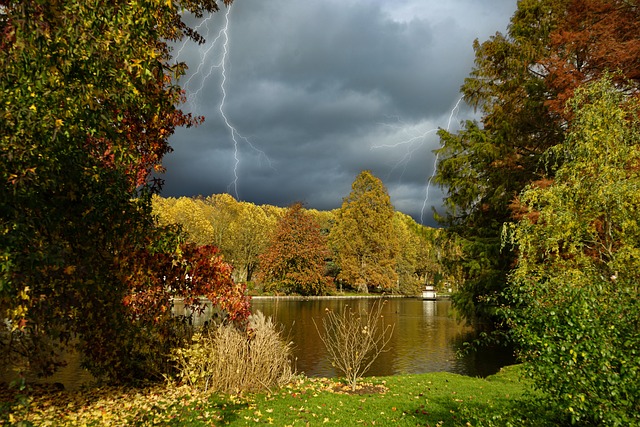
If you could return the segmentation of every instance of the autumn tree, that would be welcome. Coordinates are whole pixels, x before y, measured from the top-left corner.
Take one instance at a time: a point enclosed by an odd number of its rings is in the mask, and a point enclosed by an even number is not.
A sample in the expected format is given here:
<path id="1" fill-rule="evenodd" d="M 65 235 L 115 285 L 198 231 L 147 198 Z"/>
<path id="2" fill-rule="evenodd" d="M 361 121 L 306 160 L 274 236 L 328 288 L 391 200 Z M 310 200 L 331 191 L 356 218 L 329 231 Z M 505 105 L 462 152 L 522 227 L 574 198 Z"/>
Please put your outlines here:
<path id="1" fill-rule="evenodd" d="M 442 146 L 435 179 L 448 192 L 445 200 L 446 214 L 438 219 L 463 238 L 464 257 L 460 258 L 466 277 L 465 283 L 454 296 L 454 304 L 469 319 L 495 319 L 495 299 L 504 286 L 513 257 L 508 250 L 501 251 L 500 235 L 502 224 L 512 218 L 509 204 L 527 183 L 539 178 L 539 158 L 546 149 L 562 140 L 562 130 L 552 120 L 545 102 L 550 96 L 538 65 L 547 50 L 550 34 L 556 27 L 559 13 L 564 10 L 565 1 L 546 0 L 539 2 L 519 2 L 506 35 L 498 33 L 483 43 L 474 41 L 475 67 L 461 88 L 465 101 L 482 112 L 482 124 L 468 120 L 458 133 L 439 132 Z"/>
<path id="2" fill-rule="evenodd" d="M 231 195 L 225 193 L 223 194 L 217 194 L 206 197 L 203 201 L 214 209 L 210 214 L 209 220 L 214 228 L 214 239 L 212 243 L 221 249 L 225 256 L 229 257 L 231 252 L 227 245 L 231 238 L 231 231 L 232 225 L 238 215 L 238 201 Z"/>
<path id="3" fill-rule="evenodd" d="M 146 316 L 132 316 L 132 305 L 123 302 L 155 292 L 163 275 L 163 258 L 169 257 L 185 266 L 181 274 L 198 263 L 199 255 L 182 246 L 175 233 L 157 229 L 150 210 L 150 195 L 158 183 L 149 177 L 152 170 L 161 170 L 161 158 L 170 150 L 168 139 L 176 127 L 194 125 L 200 120 L 184 114 L 177 107 L 183 96 L 177 82 L 186 65 L 171 62 L 169 43 L 188 37 L 201 42 L 202 38 L 182 21 L 183 9 L 197 16 L 218 10 L 215 0 L 153 1 L 72 1 L 0 0 L 0 95 L 4 106 L 0 123 L 0 212 L 0 315 L 11 327 L 2 341 L 2 355 L 15 355 L 22 352 L 36 372 L 48 374 L 60 363 L 60 346 L 75 341 L 94 372 L 123 380 L 145 370 L 136 358 L 147 350 L 136 347 L 141 336 L 157 334 L 171 310 L 165 305 L 149 305 Z M 181 283 L 182 294 L 202 290 L 201 285 L 209 286 L 208 291 L 226 293 L 229 280 Z M 148 266 L 134 274 L 128 267 L 146 258 Z M 225 267 L 207 256 L 213 270 L 222 272 Z M 184 259 L 185 253 L 194 253 L 195 260 Z"/>
<path id="4" fill-rule="evenodd" d="M 268 248 L 273 234 L 277 227 L 277 218 L 268 215 L 262 207 L 248 202 L 241 202 L 238 207 L 237 216 L 235 220 L 231 223 L 230 232 L 230 238 L 226 245 L 230 254 L 229 260 L 235 266 L 235 277 L 237 281 L 246 282 L 251 281 L 259 265 L 260 261 L 259 257 Z"/>
<path id="5" fill-rule="evenodd" d="M 483 43 L 475 42 L 475 67 L 461 89 L 466 101 L 482 113 L 481 123 L 468 120 L 456 134 L 440 130 L 442 146 L 435 181 L 447 190 L 446 213 L 438 219 L 462 238 L 464 255 L 460 258 L 466 281 L 454 298 L 454 304 L 470 319 L 478 318 L 497 320 L 495 308 L 501 304 L 500 294 L 506 283 L 506 277 L 514 261 L 514 255 L 507 247 L 501 248 L 500 231 L 503 223 L 513 221 L 510 205 L 518 194 L 529 184 L 543 178 L 548 171 L 541 160 L 546 150 L 564 141 L 568 118 L 564 113 L 564 103 L 580 85 L 597 78 L 607 71 L 620 71 L 618 81 L 621 89 L 632 93 L 638 86 L 638 7 L 631 2 L 611 0 L 545 0 L 519 2 L 506 34 L 498 33 Z"/>
<path id="6" fill-rule="evenodd" d="M 340 272 L 337 278 L 362 292 L 368 292 L 369 288 L 392 292 L 398 290 L 398 278 L 396 270 L 398 253 L 398 242 L 394 227 L 394 209 L 387 191 L 382 182 L 369 171 L 362 171 L 353 182 L 351 194 L 344 199 L 341 209 L 337 212 L 336 223 L 330 234 L 330 240 Z"/>
<path id="7" fill-rule="evenodd" d="M 126 321 L 123 326 L 131 330 L 126 340 L 118 340 L 118 346 L 98 342 L 93 329 L 85 332 L 81 336 L 90 345 L 86 353 L 92 356 L 87 365 L 105 376 L 119 379 L 122 374 L 128 375 L 127 380 L 138 379 L 163 379 L 172 372 L 173 365 L 168 362 L 168 355 L 174 348 L 184 346 L 189 334 L 185 332 L 185 318 L 172 316 L 171 309 L 174 298 L 182 298 L 184 306 L 195 312 L 202 312 L 208 301 L 223 313 L 222 321 L 242 326 L 249 315 L 249 301 L 244 284 L 236 284 L 232 278 L 232 266 L 225 262 L 218 248 L 210 245 L 199 245 L 181 241 L 180 235 L 174 236 L 170 233 L 164 236 L 158 235 L 153 243 L 125 258 L 118 267 L 126 273 L 119 279 L 127 285 L 128 291 L 120 303 L 125 309 Z M 105 359 L 101 353 L 106 349 L 115 352 Z M 159 235 L 171 230 L 156 229 Z M 114 321 L 112 316 L 106 320 Z M 128 368 L 124 371 L 121 364 Z M 170 244 L 170 248 L 162 247 Z"/>
<path id="8" fill-rule="evenodd" d="M 182 197 L 175 199 L 165 199 L 155 194 L 152 198 L 152 211 L 157 217 L 161 225 L 179 224 L 186 235 L 187 240 L 198 245 L 212 245 L 214 242 L 214 235 L 215 231 L 210 221 L 212 213 L 212 207 L 208 205 L 201 200 L 187 197 Z"/>
<path id="9" fill-rule="evenodd" d="M 326 241 L 326 237 L 321 235 L 320 227 L 313 217 L 305 211 L 300 203 L 296 203 L 288 208 L 285 214 L 278 223 L 276 230 L 266 251 L 260 255 L 260 280 L 265 284 L 265 288 L 287 293 L 297 293 L 303 295 L 324 295 L 333 289 L 332 279 L 325 274 L 325 262 L 330 253 Z"/>
<path id="10" fill-rule="evenodd" d="M 401 294 L 415 295 L 419 294 L 420 290 L 424 283 L 421 283 L 420 278 L 417 272 L 418 256 L 422 242 L 418 235 L 412 231 L 409 224 L 414 220 L 406 215 L 395 211 L 393 220 L 396 237 L 399 243 L 399 248 L 396 265 L 396 271 L 398 278 L 398 289 Z"/>
<path id="11" fill-rule="evenodd" d="M 236 201 L 230 194 L 218 194 L 204 198 L 198 197 L 163 198 L 156 195 L 153 199 L 153 212 L 158 216 L 160 224 L 164 225 L 173 224 L 179 225 L 185 233 L 188 241 L 201 245 L 213 245 L 219 248 L 226 261 L 234 267 L 233 274 L 234 281 L 241 282 L 249 282 L 257 268 L 259 260 L 257 256 L 264 251 L 275 228 L 277 217 L 266 212 L 272 209 L 246 202 Z"/>
<path id="12" fill-rule="evenodd" d="M 595 81 L 608 72 L 617 72 L 610 76 L 621 89 L 630 92 L 636 91 L 640 86 L 640 25 L 640 10 L 637 3 L 623 0 L 574 0 L 569 2 L 566 12 L 562 16 L 555 31 L 550 34 L 550 54 L 541 60 L 540 64 L 546 72 L 545 81 L 555 95 L 547 102 L 553 112 L 566 118 L 566 114 L 571 114 L 572 109 L 565 109 L 565 102 L 572 97 L 575 90 L 586 82 Z"/>
<path id="13" fill-rule="evenodd" d="M 603 425 L 637 425 L 640 421 L 640 395 L 637 390 L 640 361 L 640 290 L 637 283 L 640 272 L 640 104 L 638 97 L 628 99 L 605 74 L 605 78 L 578 89 L 570 104 L 572 120 L 564 143 L 549 150 L 549 161 L 562 160 L 552 179 L 529 185 L 517 200 L 519 221 L 505 228 L 506 239 L 514 243 L 518 251 L 517 265 L 510 277 L 508 319 L 528 373 L 547 398 L 546 407 L 556 409 L 562 418 L 558 424 Z"/>
<path id="14" fill-rule="evenodd" d="M 243 282 L 250 282 L 258 266 L 260 254 L 265 250 L 274 231 L 282 208 L 267 206 L 260 206 L 247 202 L 240 202 L 228 194 L 217 194 L 206 197 L 204 201 L 207 205 L 211 206 L 213 210 L 209 212 L 209 220 L 214 230 L 214 244 L 220 248 L 228 261 L 234 266 L 234 279 Z"/>

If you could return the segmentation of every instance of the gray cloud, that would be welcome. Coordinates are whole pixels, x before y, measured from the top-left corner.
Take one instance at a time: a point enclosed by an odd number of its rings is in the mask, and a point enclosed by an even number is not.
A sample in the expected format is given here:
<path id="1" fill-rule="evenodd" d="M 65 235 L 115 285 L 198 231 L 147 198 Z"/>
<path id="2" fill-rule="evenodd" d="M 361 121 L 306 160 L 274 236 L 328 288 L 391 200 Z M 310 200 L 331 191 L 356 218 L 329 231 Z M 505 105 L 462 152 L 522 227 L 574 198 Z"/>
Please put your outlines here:
<path id="1" fill-rule="evenodd" d="M 305 201 L 310 208 L 329 209 L 339 207 L 357 173 L 368 168 L 386 184 L 396 208 L 421 220 L 427 182 L 433 171 L 434 154 L 439 142 L 434 129 L 446 127 L 453 107 L 460 96 L 459 88 L 473 67 L 473 39 L 484 40 L 497 31 L 504 31 L 517 2 L 502 0 L 484 1 L 378 0 L 274 1 L 236 0 L 229 15 L 229 38 L 226 68 L 224 113 L 236 131 L 237 155 L 230 131 L 219 110 L 223 97 L 221 68 L 224 10 L 200 24 L 199 30 L 207 39 L 207 44 L 176 46 L 174 53 L 189 65 L 190 70 L 181 82 L 189 97 L 184 109 L 206 117 L 205 123 L 197 128 L 179 129 L 170 141 L 175 151 L 165 158 L 165 196 L 198 195 L 228 192 L 248 201 L 286 206 L 295 201 Z M 432 225 L 431 206 L 441 206 L 442 190 L 431 187 L 423 221 Z M 451 121 L 455 129 L 462 119 L 473 117 L 473 112 L 464 106 Z M 234 166 L 239 177 L 234 187 Z"/>

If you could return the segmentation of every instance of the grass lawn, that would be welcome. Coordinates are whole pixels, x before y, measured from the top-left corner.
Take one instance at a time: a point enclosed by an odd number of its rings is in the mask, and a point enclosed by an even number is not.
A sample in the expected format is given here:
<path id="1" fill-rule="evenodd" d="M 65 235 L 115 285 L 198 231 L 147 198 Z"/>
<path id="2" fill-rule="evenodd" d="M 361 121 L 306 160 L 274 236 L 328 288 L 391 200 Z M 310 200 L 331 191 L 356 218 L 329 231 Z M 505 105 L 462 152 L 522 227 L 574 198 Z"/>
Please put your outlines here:
<path id="1" fill-rule="evenodd" d="M 314 379 L 302 377 L 282 388 L 268 393 L 230 396 L 226 395 L 194 393 L 184 387 L 157 386 L 141 389 L 101 388 L 72 392 L 31 392 L 17 404 L 15 396 L 5 389 L 0 396 L 0 424 L 51 426 L 60 425 L 131 425 L 206 426 L 232 425 L 320 426 L 329 425 L 351 426 L 364 425 L 393 426 L 437 426 L 478 425 L 508 425 L 505 414 L 523 413 L 523 408 L 535 400 L 535 395 L 520 377 L 520 366 L 511 366 L 486 379 L 473 378 L 449 373 L 436 373 L 373 378 L 364 378 L 355 394 L 338 379 Z"/>

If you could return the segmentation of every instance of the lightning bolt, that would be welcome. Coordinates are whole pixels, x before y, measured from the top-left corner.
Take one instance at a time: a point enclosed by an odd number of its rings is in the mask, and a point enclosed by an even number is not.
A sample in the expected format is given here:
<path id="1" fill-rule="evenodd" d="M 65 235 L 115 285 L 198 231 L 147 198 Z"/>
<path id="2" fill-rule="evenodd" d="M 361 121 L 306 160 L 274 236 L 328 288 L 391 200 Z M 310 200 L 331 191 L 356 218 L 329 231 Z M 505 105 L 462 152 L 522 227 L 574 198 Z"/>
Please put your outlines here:
<path id="1" fill-rule="evenodd" d="M 233 190 L 234 197 L 239 200 L 239 193 L 238 189 L 239 177 L 238 171 L 240 166 L 240 142 L 242 141 L 258 154 L 260 159 L 265 159 L 271 169 L 274 169 L 270 160 L 266 153 L 255 146 L 250 140 L 239 133 L 237 129 L 232 123 L 226 111 L 227 85 L 227 72 L 226 67 L 229 54 L 229 48 L 230 40 L 229 35 L 230 17 L 232 6 L 228 4 L 224 16 L 224 23 L 211 43 L 205 43 L 199 50 L 200 61 L 195 71 L 186 81 L 182 88 L 188 93 L 187 100 L 193 113 L 197 110 L 197 101 L 200 94 L 204 89 L 207 82 L 214 71 L 218 70 L 221 78 L 220 85 L 221 98 L 218 107 L 219 114 L 230 133 L 233 147 L 233 178 L 228 187 L 229 191 Z M 195 27 L 195 31 L 204 25 L 206 29 L 205 39 L 209 39 L 209 22 L 215 14 L 211 14 Z M 218 58 L 212 62 L 205 74 L 203 70 L 209 57 L 218 53 Z M 192 81 L 202 74 L 199 86 L 193 90 L 189 89 Z M 176 60 L 185 47 L 186 41 L 180 48 L 176 54 Z"/>
<path id="2" fill-rule="evenodd" d="M 424 224 L 423 218 L 427 203 L 428 203 L 430 186 L 432 181 L 435 176 L 437 169 L 437 165 L 439 158 L 439 153 L 436 153 L 434 160 L 433 167 L 433 171 L 427 182 L 425 193 L 425 197 L 423 203 L 420 216 L 420 223 Z M 463 98 L 463 97 L 458 99 L 455 105 L 451 111 L 447 124 L 446 131 L 449 131 L 452 120 L 455 112 L 459 110 L 459 106 Z"/>
<path id="3" fill-rule="evenodd" d="M 202 25 L 206 25 L 207 33 L 207 38 L 210 31 L 208 25 L 210 20 L 213 18 L 214 14 L 211 14 L 201 22 L 194 27 L 194 31 L 198 32 L 202 26 Z M 190 39 L 186 38 L 177 52 L 174 56 L 174 58 L 177 62 L 182 52 L 188 43 Z"/>
<path id="4" fill-rule="evenodd" d="M 406 151 L 403 157 L 397 161 L 395 165 L 391 169 L 387 177 L 388 178 L 393 172 L 397 168 L 401 165 L 404 165 L 402 176 L 409 162 L 412 158 L 414 153 L 424 145 L 425 140 L 428 135 L 437 131 L 437 128 L 411 134 L 410 129 L 411 126 L 401 121 L 400 117 L 394 117 L 401 125 L 393 125 L 386 123 L 377 123 L 380 125 L 398 131 L 407 135 L 407 139 L 393 144 L 384 144 L 372 146 L 370 150 L 384 148 L 397 148 L 403 146 L 407 146 Z"/>
<path id="5" fill-rule="evenodd" d="M 393 148 L 406 147 L 406 151 L 404 155 L 393 167 L 390 173 L 404 163 L 405 168 L 415 152 L 425 144 L 428 136 L 437 132 L 439 128 L 433 128 L 425 131 L 421 131 L 410 133 L 410 127 L 402 122 L 399 118 L 395 118 L 401 125 L 392 125 L 381 123 L 381 125 L 393 128 L 406 134 L 407 138 L 396 143 L 372 146 L 371 149 Z M 433 173 L 428 179 L 426 184 L 425 195 L 420 215 L 420 223 L 424 225 L 424 212 L 428 202 L 431 183 L 436 173 L 436 169 L 440 154 L 436 153 L 433 165 Z M 449 131 L 453 118 L 459 110 L 460 104 L 463 98 L 461 96 L 457 101 L 452 109 L 451 109 L 447 123 L 446 130 Z"/>

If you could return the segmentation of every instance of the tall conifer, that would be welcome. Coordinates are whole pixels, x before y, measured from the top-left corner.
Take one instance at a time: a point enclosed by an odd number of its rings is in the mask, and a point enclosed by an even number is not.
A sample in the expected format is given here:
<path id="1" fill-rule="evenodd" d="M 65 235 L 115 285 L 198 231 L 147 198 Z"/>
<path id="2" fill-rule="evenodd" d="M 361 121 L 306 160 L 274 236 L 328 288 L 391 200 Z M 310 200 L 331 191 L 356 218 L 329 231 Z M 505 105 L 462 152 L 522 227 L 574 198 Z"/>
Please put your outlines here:
<path id="1" fill-rule="evenodd" d="M 386 291 L 396 291 L 398 287 L 398 279 L 396 267 L 399 248 L 393 221 L 394 209 L 387 191 L 382 182 L 369 171 L 362 171 L 353 183 L 350 195 L 345 199 L 338 213 L 335 227 L 331 231 L 330 240 L 336 253 L 336 260 L 341 270 L 337 279 L 366 293 L 370 289 L 380 289 Z"/>

